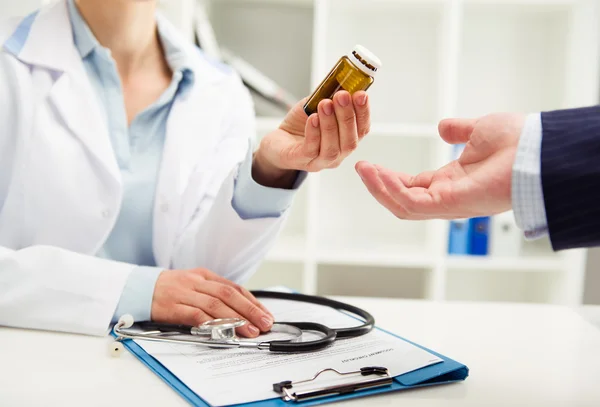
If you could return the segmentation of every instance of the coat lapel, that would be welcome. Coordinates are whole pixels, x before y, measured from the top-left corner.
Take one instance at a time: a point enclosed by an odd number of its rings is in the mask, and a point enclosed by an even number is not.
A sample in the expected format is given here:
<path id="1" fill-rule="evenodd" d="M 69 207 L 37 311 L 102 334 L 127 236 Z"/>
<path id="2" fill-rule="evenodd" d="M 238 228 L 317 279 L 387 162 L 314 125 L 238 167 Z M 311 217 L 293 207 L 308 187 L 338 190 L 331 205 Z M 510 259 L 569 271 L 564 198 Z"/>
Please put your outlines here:
<path id="1" fill-rule="evenodd" d="M 96 95 L 85 77 L 85 71 L 78 74 L 63 74 L 57 81 L 52 88 L 49 95 L 49 101 L 53 106 L 58 117 L 75 137 L 84 145 L 89 152 L 91 157 L 97 161 L 115 180 L 120 181 L 120 172 L 110 139 L 106 123 Z"/>
<path id="2" fill-rule="evenodd" d="M 116 180 L 120 180 L 120 174 L 100 105 L 86 74 L 82 61 L 74 45 L 72 31 L 66 1 L 62 0 L 46 7 L 30 17 L 33 21 L 24 20 L 23 24 L 29 24 L 27 32 L 17 29 L 9 41 L 17 44 L 11 48 L 18 59 L 36 69 L 47 70 L 55 80 L 48 96 L 48 101 L 54 109 L 56 116 L 87 149 L 92 157 Z"/>

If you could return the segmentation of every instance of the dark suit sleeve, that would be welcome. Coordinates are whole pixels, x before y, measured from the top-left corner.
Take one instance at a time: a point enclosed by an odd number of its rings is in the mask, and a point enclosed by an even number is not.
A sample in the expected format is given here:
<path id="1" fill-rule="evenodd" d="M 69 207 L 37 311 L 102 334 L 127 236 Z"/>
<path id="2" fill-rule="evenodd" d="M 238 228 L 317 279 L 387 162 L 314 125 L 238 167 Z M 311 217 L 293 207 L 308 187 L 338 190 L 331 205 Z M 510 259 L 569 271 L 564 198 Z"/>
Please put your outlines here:
<path id="1" fill-rule="evenodd" d="M 541 171 L 542 185 L 549 235 L 554 250 L 600 246 L 600 106 L 545 112 L 541 113 L 542 129 Z"/>

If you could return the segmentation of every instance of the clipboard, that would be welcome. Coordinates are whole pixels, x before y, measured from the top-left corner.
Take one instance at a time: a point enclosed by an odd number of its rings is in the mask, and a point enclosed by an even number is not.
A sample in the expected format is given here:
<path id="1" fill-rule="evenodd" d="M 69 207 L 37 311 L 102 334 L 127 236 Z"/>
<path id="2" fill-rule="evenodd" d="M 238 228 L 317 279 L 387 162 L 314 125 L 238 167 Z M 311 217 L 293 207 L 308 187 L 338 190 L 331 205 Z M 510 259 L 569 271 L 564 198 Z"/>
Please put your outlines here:
<path id="1" fill-rule="evenodd" d="M 440 358 L 442 362 L 394 377 L 388 376 L 384 373 L 385 367 L 363 367 L 374 376 L 364 379 L 365 375 L 360 372 L 337 372 L 338 374 L 355 373 L 359 378 L 350 387 L 346 386 L 338 388 L 315 388 L 320 395 L 316 398 L 298 401 L 292 400 L 285 400 L 285 392 L 277 393 L 274 388 L 284 383 L 293 384 L 282 377 L 282 382 L 273 384 L 274 390 L 272 399 L 259 401 L 250 403 L 236 404 L 235 407 L 295 407 L 306 407 L 359 398 L 411 389 L 458 382 L 466 380 L 469 374 L 469 370 L 467 366 L 427 348 L 381 328 L 375 327 L 373 328 L 396 337 L 424 350 Z M 196 394 L 168 369 L 144 350 L 141 346 L 133 341 L 124 341 L 123 345 L 127 349 L 165 382 L 191 405 L 195 407 L 213 407 Z M 363 385 L 370 380 L 379 381 L 372 386 Z M 306 378 L 306 382 L 318 379 L 319 372 L 315 372 L 314 379 Z M 324 366 L 322 371 L 330 369 Z"/>

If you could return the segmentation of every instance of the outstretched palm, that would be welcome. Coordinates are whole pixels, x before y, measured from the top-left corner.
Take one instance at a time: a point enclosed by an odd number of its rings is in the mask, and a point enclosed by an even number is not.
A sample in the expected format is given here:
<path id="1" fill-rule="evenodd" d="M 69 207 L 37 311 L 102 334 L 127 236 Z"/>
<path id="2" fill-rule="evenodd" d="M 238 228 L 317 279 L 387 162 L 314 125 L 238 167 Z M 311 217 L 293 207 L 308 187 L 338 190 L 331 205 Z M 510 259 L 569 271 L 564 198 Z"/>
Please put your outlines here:
<path id="1" fill-rule="evenodd" d="M 356 169 L 370 192 L 378 201 L 399 218 L 415 220 L 434 219 L 453 219 L 489 215 L 503 212 L 511 208 L 511 181 L 512 169 L 521 130 L 524 123 L 524 116 L 509 114 L 497 114 L 484 117 L 478 120 L 446 120 L 441 122 L 439 128 L 441 137 L 447 142 L 453 144 L 466 143 L 464 151 L 458 159 L 435 171 L 429 171 L 413 176 L 403 173 L 395 173 L 388 169 L 364 162 L 358 162 Z"/>

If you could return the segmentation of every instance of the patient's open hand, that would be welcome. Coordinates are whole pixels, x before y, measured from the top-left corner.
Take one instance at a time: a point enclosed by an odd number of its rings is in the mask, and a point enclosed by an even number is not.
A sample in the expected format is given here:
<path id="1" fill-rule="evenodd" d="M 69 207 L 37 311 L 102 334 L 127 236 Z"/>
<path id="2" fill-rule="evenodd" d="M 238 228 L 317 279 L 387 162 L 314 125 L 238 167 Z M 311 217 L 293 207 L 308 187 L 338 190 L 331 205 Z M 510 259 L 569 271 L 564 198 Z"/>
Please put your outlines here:
<path id="1" fill-rule="evenodd" d="M 464 151 L 458 159 L 435 171 L 429 171 L 414 175 L 394 171 L 366 162 L 359 162 L 355 168 L 371 194 L 384 206 L 399 218 L 413 220 L 436 219 L 453 219 L 492 215 L 510 210 L 512 206 L 511 191 L 512 168 L 525 118 L 522 114 L 503 113 L 488 115 L 476 120 L 464 119 L 450 119 L 440 122 L 439 131 L 443 140 L 451 144 L 466 144 Z"/>

